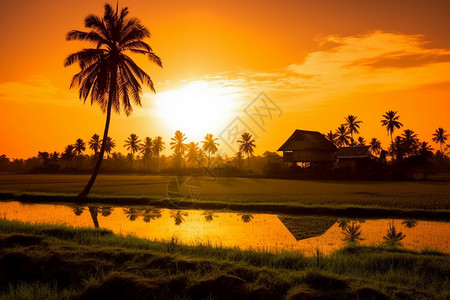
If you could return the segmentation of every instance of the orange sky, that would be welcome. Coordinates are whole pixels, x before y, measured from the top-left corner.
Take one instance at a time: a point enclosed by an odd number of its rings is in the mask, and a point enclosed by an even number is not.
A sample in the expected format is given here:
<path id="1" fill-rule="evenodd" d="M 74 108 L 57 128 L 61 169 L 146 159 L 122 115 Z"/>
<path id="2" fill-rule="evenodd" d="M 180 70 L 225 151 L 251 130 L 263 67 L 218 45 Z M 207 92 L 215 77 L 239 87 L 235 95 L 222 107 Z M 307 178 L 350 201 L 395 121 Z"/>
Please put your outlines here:
<path id="1" fill-rule="evenodd" d="M 132 117 L 113 115 L 110 134 L 119 146 L 116 150 L 123 151 L 122 143 L 130 133 L 137 133 L 140 137 L 162 135 L 167 144 L 175 129 L 168 111 L 161 108 L 161 101 L 173 101 L 165 91 L 187 91 L 183 86 L 203 86 L 222 95 L 213 100 L 212 120 L 195 115 L 196 109 L 189 110 L 188 120 L 196 120 L 200 136 L 210 131 L 217 135 L 223 133 L 237 116 L 257 137 L 257 155 L 267 150 L 275 151 L 296 128 L 324 132 L 337 128 L 348 114 L 353 114 L 363 121 L 360 133 L 367 140 L 377 136 L 386 147 L 389 140 L 385 128 L 380 126 L 381 115 L 388 110 L 398 110 L 404 129 L 410 128 L 419 134 L 420 139 L 431 142 L 431 135 L 438 126 L 450 131 L 450 39 L 450 1 L 260 1 L 256 2 L 244 1 L 140 1 L 120 1 L 120 6 L 128 6 L 131 16 L 140 18 L 153 34 L 147 41 L 163 60 L 164 68 L 160 70 L 144 58 L 136 57 L 138 64 L 151 75 L 158 93 L 154 95 L 144 88 L 143 108 L 135 108 Z M 0 1 L 0 37 L 2 41 L 0 79 L 0 153 L 15 158 L 34 156 L 39 151 L 63 151 L 64 147 L 80 137 L 87 141 L 93 133 L 102 133 L 105 117 L 97 107 L 83 104 L 78 99 L 76 89 L 69 90 L 70 79 L 78 70 L 78 66 L 63 68 L 63 60 L 67 55 L 89 45 L 65 40 L 65 34 L 72 29 L 84 30 L 83 21 L 88 14 L 102 15 L 104 1 L 19 1 Z M 266 117 L 264 127 L 259 127 L 243 110 L 261 92 L 265 92 L 279 109 L 270 121 Z M 229 97 L 234 104 L 228 110 L 220 103 Z M 194 132 L 178 128 L 186 133 L 189 140 L 196 140 Z M 221 142 L 224 152 L 232 151 Z"/>

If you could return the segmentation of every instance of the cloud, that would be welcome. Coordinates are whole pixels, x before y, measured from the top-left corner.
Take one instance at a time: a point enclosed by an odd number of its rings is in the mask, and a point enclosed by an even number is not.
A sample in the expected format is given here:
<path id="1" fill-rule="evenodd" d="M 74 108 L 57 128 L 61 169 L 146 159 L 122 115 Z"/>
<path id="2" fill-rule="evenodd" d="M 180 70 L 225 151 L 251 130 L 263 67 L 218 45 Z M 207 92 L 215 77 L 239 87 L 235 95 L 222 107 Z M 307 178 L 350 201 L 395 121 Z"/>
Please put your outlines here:
<path id="1" fill-rule="evenodd" d="M 204 80 L 217 81 L 238 86 L 252 95 L 264 90 L 270 94 L 283 96 L 284 104 L 294 106 L 304 103 L 313 105 L 334 98 L 356 92 L 365 92 L 372 93 L 415 88 L 420 86 L 445 82 L 449 81 L 448 75 L 450 71 L 450 50 L 446 49 L 427 48 L 428 43 L 422 35 L 409 35 L 379 31 L 374 31 L 365 34 L 350 36 L 331 35 L 317 38 L 318 50 L 308 54 L 302 62 L 292 64 L 285 68 L 271 72 L 253 72 L 249 70 L 205 76 Z"/>

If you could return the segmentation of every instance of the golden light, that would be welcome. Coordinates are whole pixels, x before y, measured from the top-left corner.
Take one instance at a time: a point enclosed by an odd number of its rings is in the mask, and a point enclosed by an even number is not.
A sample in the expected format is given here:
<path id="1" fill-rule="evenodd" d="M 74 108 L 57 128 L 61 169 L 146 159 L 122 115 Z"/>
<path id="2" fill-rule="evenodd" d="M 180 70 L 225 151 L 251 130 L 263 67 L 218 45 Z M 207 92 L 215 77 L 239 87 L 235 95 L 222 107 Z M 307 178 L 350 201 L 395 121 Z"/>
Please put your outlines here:
<path id="1" fill-rule="evenodd" d="M 189 139 L 197 140 L 201 140 L 206 133 L 218 134 L 224 130 L 235 114 L 238 106 L 237 93 L 237 88 L 216 86 L 204 81 L 193 81 L 175 90 L 166 91 L 156 96 L 156 115 L 164 121 L 169 130 L 174 131 L 179 130 L 186 134 Z"/>

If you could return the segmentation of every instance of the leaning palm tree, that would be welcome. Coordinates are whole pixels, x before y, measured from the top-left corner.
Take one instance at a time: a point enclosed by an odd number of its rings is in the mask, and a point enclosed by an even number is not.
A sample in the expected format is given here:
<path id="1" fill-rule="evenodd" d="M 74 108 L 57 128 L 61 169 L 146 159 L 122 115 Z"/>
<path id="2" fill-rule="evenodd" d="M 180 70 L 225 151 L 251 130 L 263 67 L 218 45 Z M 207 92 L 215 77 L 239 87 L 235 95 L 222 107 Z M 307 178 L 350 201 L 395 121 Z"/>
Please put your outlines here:
<path id="1" fill-rule="evenodd" d="M 250 171 L 250 158 L 249 160 L 250 155 L 253 156 L 254 149 L 256 146 L 254 143 L 255 141 L 250 133 L 246 132 L 243 132 L 241 136 L 241 140 L 236 141 L 240 144 L 239 148 L 239 152 L 247 154 L 248 164 L 248 168 Z"/>
<path id="2" fill-rule="evenodd" d="M 153 152 L 156 156 L 156 172 L 158 172 L 159 162 L 159 158 L 160 152 L 164 150 L 165 148 L 164 144 L 166 143 L 162 141 L 162 137 L 161 136 L 157 136 L 153 141 L 153 146 L 152 150 Z"/>
<path id="3" fill-rule="evenodd" d="M 78 156 L 79 156 L 86 150 L 85 143 L 82 139 L 77 139 L 74 145 L 74 153 Z"/>
<path id="4" fill-rule="evenodd" d="M 440 145 L 440 151 L 442 154 L 442 147 L 443 143 L 445 145 L 448 138 L 449 134 L 446 134 L 446 130 L 440 127 L 441 128 L 436 129 L 435 133 L 433 135 L 433 139 L 432 137 L 433 142 L 441 144 Z"/>
<path id="5" fill-rule="evenodd" d="M 393 133 L 396 128 L 398 129 L 404 125 L 398 121 L 399 117 L 396 110 L 395 112 L 391 110 L 384 115 L 383 116 L 384 120 L 381 120 L 382 126 L 386 126 L 388 133 L 389 136 L 390 134 L 391 142 L 391 149 L 395 148 L 394 147 L 393 137 Z"/>
<path id="6" fill-rule="evenodd" d="M 192 142 L 187 145 L 188 149 L 188 152 L 186 156 L 187 160 L 191 165 L 194 168 L 198 161 L 198 152 L 199 150 L 198 143 L 197 143 Z"/>
<path id="7" fill-rule="evenodd" d="M 178 130 L 175 133 L 174 137 L 171 138 L 172 142 L 170 142 L 171 149 L 174 151 L 174 155 L 176 162 L 177 169 L 178 168 L 180 168 L 183 155 L 187 148 L 187 145 L 184 143 L 187 138 L 186 138 L 185 134 Z"/>
<path id="8" fill-rule="evenodd" d="M 214 135 L 209 133 L 205 136 L 203 143 L 202 149 L 207 153 L 208 153 L 208 170 L 210 167 L 210 162 L 211 154 L 215 154 L 217 152 L 218 148 L 217 149 L 218 144 L 216 141 L 219 139 L 212 136 Z"/>
<path id="9" fill-rule="evenodd" d="M 370 140 L 370 145 L 369 150 L 374 154 L 379 154 L 381 151 L 382 150 L 381 143 L 377 138 L 372 138 L 371 142 Z"/>
<path id="10" fill-rule="evenodd" d="M 353 133 L 359 133 L 359 130 L 357 130 L 361 127 L 358 125 L 362 123 L 362 121 L 356 120 L 357 118 L 357 116 L 349 115 L 345 118 L 348 132 L 351 134 L 351 138 L 353 141 Z"/>
<path id="11" fill-rule="evenodd" d="M 98 134 L 94 134 L 91 138 L 88 143 L 89 144 L 89 148 L 94 151 L 94 155 L 97 155 L 101 147 L 101 140 L 98 138 L 100 138 Z"/>
<path id="12" fill-rule="evenodd" d="M 148 171 L 149 168 L 148 167 L 152 153 L 152 149 L 153 143 L 151 138 L 150 137 L 146 137 L 143 143 L 139 145 L 139 149 L 141 154 L 143 155 L 144 165 Z"/>
<path id="13" fill-rule="evenodd" d="M 341 147 L 347 145 L 349 145 L 350 141 L 349 132 L 347 129 L 346 125 L 342 124 L 341 126 L 337 128 L 336 133 L 336 142 L 337 146 Z"/>
<path id="14" fill-rule="evenodd" d="M 140 143 L 139 137 L 135 134 L 133 133 L 123 142 L 125 142 L 124 147 L 126 147 L 126 149 L 130 151 L 130 169 L 132 168 L 133 154 L 137 152 L 138 151 L 140 147 L 139 143 Z"/>
<path id="15" fill-rule="evenodd" d="M 105 4 L 105 9 L 103 18 L 91 14 L 85 18 L 85 27 L 89 29 L 88 32 L 73 30 L 68 33 L 66 39 L 69 41 L 74 40 L 90 42 L 94 46 L 69 55 L 66 59 L 64 65 L 69 66 L 78 62 L 81 71 L 73 76 L 70 87 L 79 86 L 79 98 L 85 102 L 90 94 L 91 104 L 98 103 L 103 112 L 107 112 L 103 140 L 107 140 L 112 108 L 119 114 L 121 105 L 127 116 L 131 114 L 132 110 L 131 101 L 140 107 L 141 103 L 140 97 L 142 90 L 139 81 L 149 86 L 151 90 L 155 92 L 152 80 L 125 52 L 147 55 L 148 59 L 162 68 L 161 59 L 154 53 L 152 49 L 143 39 L 150 36 L 149 30 L 136 18 L 127 18 L 128 8 L 114 10 L 109 4 Z M 90 179 L 83 191 L 78 196 L 86 197 L 93 185 L 99 171 L 105 150 L 104 143 L 102 143 L 97 162 Z"/>

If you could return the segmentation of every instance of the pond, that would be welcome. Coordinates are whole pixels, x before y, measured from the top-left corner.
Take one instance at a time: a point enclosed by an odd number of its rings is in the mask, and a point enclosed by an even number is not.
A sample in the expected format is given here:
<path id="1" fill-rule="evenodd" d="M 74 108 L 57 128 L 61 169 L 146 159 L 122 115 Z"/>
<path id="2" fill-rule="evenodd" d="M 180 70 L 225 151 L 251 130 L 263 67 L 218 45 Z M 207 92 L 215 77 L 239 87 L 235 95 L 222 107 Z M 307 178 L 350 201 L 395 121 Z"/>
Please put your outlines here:
<path id="1" fill-rule="evenodd" d="M 450 253 L 449 237 L 450 222 L 390 219 L 378 219 L 356 220 L 309 216 L 303 217 L 279 216 L 272 214 L 255 214 L 224 211 L 184 210 L 162 209 L 151 207 L 86 206 L 41 204 L 25 204 L 14 201 L 0 202 L 0 218 L 40 224 L 68 225 L 76 227 L 98 227 L 112 230 L 116 234 L 131 235 L 152 240 L 170 241 L 174 236 L 183 244 L 207 244 L 215 246 L 272 251 L 300 251 L 307 255 L 313 255 L 318 249 L 325 254 L 329 254 L 345 245 L 348 240 L 353 240 L 362 245 L 375 245 L 383 243 L 396 244 L 408 249 L 419 250 L 430 249 Z"/>

